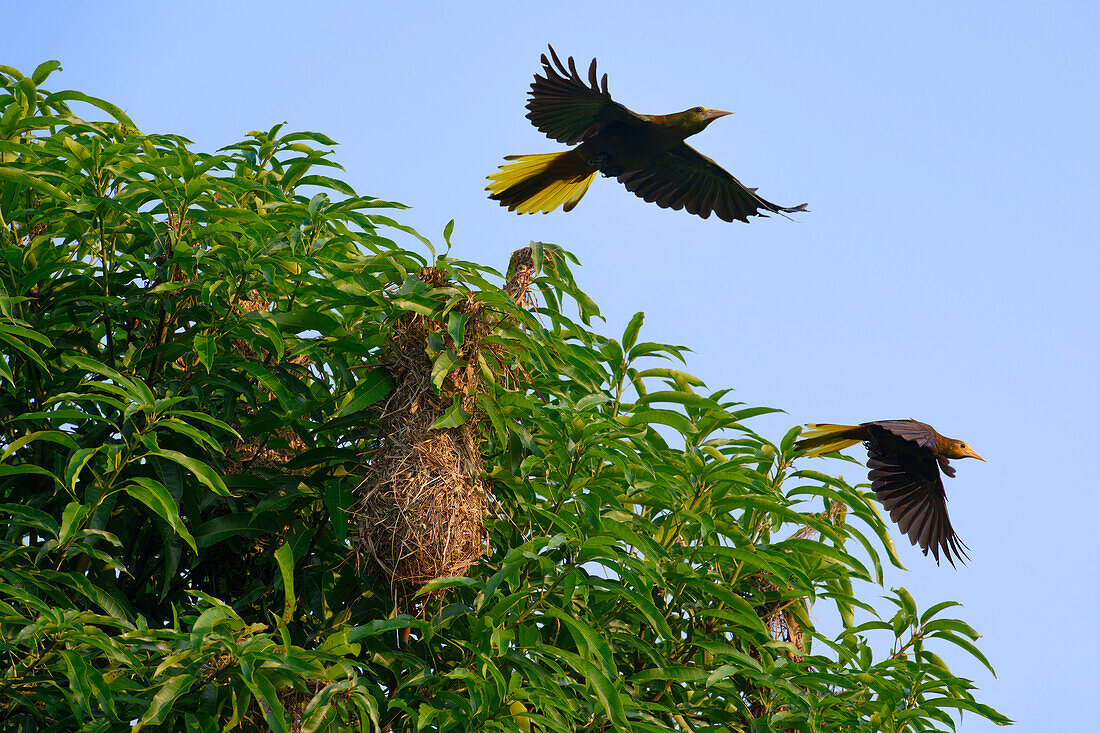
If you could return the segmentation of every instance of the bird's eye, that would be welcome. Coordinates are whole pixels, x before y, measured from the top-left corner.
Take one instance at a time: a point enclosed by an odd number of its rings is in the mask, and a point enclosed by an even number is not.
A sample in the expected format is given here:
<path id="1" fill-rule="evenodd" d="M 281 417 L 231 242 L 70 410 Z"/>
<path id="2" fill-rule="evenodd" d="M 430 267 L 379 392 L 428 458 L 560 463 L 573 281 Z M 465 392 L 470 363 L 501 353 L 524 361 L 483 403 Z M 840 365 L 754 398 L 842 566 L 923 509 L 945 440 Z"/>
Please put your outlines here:
<path id="1" fill-rule="evenodd" d="M 700 107 L 697 107 L 692 110 L 694 114 L 700 115 L 704 113 L 704 108 Z"/>

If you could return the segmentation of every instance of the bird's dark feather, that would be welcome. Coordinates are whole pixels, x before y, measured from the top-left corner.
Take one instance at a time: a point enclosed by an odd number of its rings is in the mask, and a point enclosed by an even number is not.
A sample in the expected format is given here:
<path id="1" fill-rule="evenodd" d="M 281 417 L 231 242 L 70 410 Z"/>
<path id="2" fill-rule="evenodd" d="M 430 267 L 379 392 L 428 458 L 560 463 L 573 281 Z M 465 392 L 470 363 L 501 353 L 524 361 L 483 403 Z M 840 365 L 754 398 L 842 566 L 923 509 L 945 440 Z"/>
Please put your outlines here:
<path id="1" fill-rule="evenodd" d="M 941 551 L 953 567 L 956 559 L 968 558 L 964 544 L 959 540 L 952 527 L 947 513 L 945 492 L 940 475 L 938 456 L 930 451 L 924 450 L 907 453 L 889 449 L 871 439 L 868 443 L 868 459 L 869 477 L 876 497 L 912 543 L 920 546 L 926 555 L 930 550 L 938 563 Z"/>
<path id="2" fill-rule="evenodd" d="M 598 133 L 604 125 L 614 122 L 633 124 L 642 122 L 640 117 L 612 99 L 607 90 L 607 75 L 603 77 L 602 84 L 597 83 L 596 60 L 591 61 L 588 85 L 577 72 L 573 58 L 568 57 L 568 70 L 550 46 L 552 61 L 543 54 L 541 58 L 545 76 L 536 75 L 531 87 L 527 118 L 542 132 L 553 139 L 570 145 L 585 141 Z"/>
<path id="3" fill-rule="evenodd" d="M 930 425 L 914 420 L 883 420 L 863 424 L 870 429 L 879 428 L 899 437 L 912 442 L 921 447 L 936 451 L 938 447 L 936 440 L 937 433 Z"/>
<path id="4" fill-rule="evenodd" d="M 648 202 L 676 210 L 682 209 L 706 219 L 712 212 L 721 219 L 730 222 L 734 220 L 748 221 L 749 216 L 762 214 L 761 209 L 774 213 L 792 213 L 806 210 L 806 204 L 794 207 L 783 207 L 760 197 L 713 161 L 685 143 L 679 143 L 658 156 L 648 168 L 638 171 L 628 171 L 617 178 L 629 190 Z"/>

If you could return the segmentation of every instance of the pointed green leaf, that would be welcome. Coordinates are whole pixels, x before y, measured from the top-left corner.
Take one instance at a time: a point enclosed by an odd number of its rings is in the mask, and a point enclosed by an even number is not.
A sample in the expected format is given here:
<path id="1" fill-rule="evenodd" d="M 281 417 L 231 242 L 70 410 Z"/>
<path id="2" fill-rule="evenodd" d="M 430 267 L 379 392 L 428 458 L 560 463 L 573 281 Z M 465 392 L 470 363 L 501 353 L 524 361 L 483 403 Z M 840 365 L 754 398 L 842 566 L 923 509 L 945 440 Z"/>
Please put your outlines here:
<path id="1" fill-rule="evenodd" d="M 434 430 L 438 429 L 458 427 L 466 422 L 470 416 L 461 406 L 462 401 L 460 395 L 454 395 L 451 406 L 438 418 L 431 424 L 430 429 Z"/>
<path id="2" fill-rule="evenodd" d="M 127 493 L 148 507 L 168 524 L 176 534 L 190 546 L 193 552 L 198 553 L 195 541 L 181 518 L 175 501 L 163 484 L 151 478 L 143 477 L 135 477 L 123 488 Z"/>

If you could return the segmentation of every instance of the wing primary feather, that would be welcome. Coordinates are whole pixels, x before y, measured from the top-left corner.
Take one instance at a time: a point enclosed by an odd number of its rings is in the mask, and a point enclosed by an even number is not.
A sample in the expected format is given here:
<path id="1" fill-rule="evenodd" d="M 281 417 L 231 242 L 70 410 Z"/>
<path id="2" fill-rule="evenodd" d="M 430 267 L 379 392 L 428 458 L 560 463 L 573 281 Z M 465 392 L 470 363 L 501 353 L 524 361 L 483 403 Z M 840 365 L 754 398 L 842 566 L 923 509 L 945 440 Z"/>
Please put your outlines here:
<path id="1" fill-rule="evenodd" d="M 563 74 L 565 73 L 565 68 L 552 46 L 548 46 L 549 49 L 554 62 L 559 70 L 560 69 Z M 543 59 L 545 64 L 545 53 L 543 54 Z M 550 64 L 546 64 L 548 66 Z"/>
<path id="2" fill-rule="evenodd" d="M 704 219 L 708 218 L 713 208 L 713 204 L 716 194 L 716 187 L 704 181 L 700 183 L 697 204 L 700 210 L 698 213 Z"/>

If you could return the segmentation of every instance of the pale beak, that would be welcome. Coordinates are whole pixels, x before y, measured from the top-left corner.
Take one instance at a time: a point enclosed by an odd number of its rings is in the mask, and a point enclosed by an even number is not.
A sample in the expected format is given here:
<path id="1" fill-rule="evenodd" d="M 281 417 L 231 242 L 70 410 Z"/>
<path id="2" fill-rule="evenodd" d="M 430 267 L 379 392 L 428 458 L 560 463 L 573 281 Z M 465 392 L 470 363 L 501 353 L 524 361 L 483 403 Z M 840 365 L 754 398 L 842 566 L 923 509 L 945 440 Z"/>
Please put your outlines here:
<path id="1" fill-rule="evenodd" d="M 733 114 L 732 112 L 712 109 L 706 109 L 704 113 L 704 119 L 709 122 L 724 116 Z"/>

